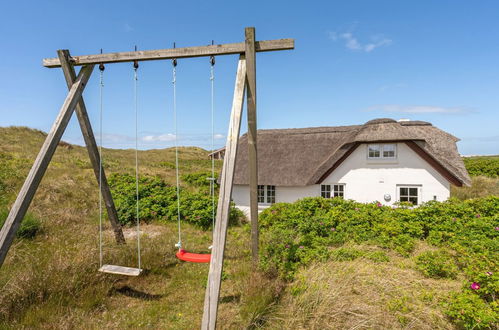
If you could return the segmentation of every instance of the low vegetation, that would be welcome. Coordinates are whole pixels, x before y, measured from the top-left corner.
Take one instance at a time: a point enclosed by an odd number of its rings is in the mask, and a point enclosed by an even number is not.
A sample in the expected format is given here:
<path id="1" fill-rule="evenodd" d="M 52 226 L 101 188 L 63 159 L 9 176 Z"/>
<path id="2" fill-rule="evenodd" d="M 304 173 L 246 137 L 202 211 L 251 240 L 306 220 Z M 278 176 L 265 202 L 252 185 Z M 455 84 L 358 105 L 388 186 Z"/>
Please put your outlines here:
<path id="1" fill-rule="evenodd" d="M 462 157 L 465 164 L 466 168 L 468 172 L 471 176 L 484 176 L 492 178 L 499 178 L 499 156 L 482 156 L 478 157 Z"/>
<path id="2" fill-rule="evenodd" d="M 442 306 L 446 314 L 458 324 L 470 328 L 495 327 L 499 319 L 496 298 L 499 293 L 499 255 L 499 196 L 463 201 L 431 202 L 417 208 L 410 208 L 403 205 L 393 208 L 376 203 L 364 204 L 338 199 L 306 198 L 291 204 L 275 204 L 261 214 L 263 248 L 261 252 L 261 265 L 267 274 L 292 282 L 304 267 L 319 262 L 338 261 L 353 261 L 365 255 L 362 250 L 346 247 L 345 244 L 365 244 L 396 252 L 400 256 L 414 259 L 414 268 L 427 278 L 462 279 L 462 289 L 448 297 L 453 302 Z M 438 249 L 417 254 L 417 246 L 422 242 Z M 482 308 L 478 310 L 470 303 L 470 299 L 479 300 Z M 455 313 L 455 308 L 459 308 L 459 317 Z"/>
<path id="3" fill-rule="evenodd" d="M 449 329 L 464 328 L 485 329 L 498 327 L 498 274 L 499 196 L 495 177 L 473 176 L 474 187 L 453 189 L 452 196 L 459 198 L 443 203 L 433 202 L 415 210 L 403 205 L 397 209 L 334 199 L 310 198 L 291 204 L 276 204 L 261 215 L 261 255 L 259 271 L 254 272 L 249 249 L 250 227 L 237 221 L 229 229 L 219 313 L 221 328 L 282 328 L 299 329 L 388 328 Z M 139 151 L 142 261 L 145 273 L 136 279 L 99 273 L 98 218 L 98 191 L 95 177 L 84 148 L 61 142 L 0 273 L 0 328 L 152 328 L 185 329 L 199 328 L 207 277 L 207 265 L 180 263 L 175 256 L 177 238 L 174 151 L 170 149 Z M 207 178 L 211 177 L 211 164 L 206 151 L 198 148 L 180 148 L 182 242 L 189 251 L 206 253 L 211 242 L 211 200 Z M 127 246 L 116 245 L 108 221 L 104 222 L 103 263 L 137 266 L 136 230 L 128 225 L 135 221 L 135 190 L 134 151 L 104 149 L 104 162 L 127 241 Z M 4 219 L 45 137 L 43 132 L 20 127 L 0 128 L 0 222 Z M 233 210 L 232 219 L 239 219 L 240 213 Z M 216 173 L 222 164 L 216 161 Z"/>
<path id="4" fill-rule="evenodd" d="M 159 177 L 147 176 L 140 176 L 139 181 L 139 218 L 143 221 L 148 222 L 153 220 L 170 221 L 177 221 L 178 217 L 177 206 L 177 191 L 176 186 L 168 185 L 164 180 Z M 183 185 L 179 191 L 179 201 L 180 205 L 179 212 L 181 221 L 193 224 L 205 229 L 211 228 L 218 201 L 218 198 L 212 199 L 209 193 L 209 189 L 204 191 L 192 191 L 188 186 L 193 183 L 188 181 L 185 188 Z M 124 174 L 113 174 L 109 179 L 109 183 L 113 194 L 119 218 L 123 225 L 131 224 L 136 222 L 136 180 L 135 176 Z M 230 214 L 230 223 L 238 223 L 243 217 L 242 212 L 232 206 Z M 197 181 L 204 179 L 206 183 L 206 176 L 197 174 L 194 176 L 202 178 L 194 182 L 193 187 L 199 188 Z"/>

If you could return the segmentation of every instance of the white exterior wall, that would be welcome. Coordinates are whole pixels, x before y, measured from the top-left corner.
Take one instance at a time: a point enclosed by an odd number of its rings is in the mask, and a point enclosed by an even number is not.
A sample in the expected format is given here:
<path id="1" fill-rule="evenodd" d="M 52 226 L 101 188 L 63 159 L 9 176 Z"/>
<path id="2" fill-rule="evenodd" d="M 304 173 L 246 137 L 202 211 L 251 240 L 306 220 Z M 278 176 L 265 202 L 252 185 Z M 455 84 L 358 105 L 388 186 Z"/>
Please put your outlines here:
<path id="1" fill-rule="evenodd" d="M 384 204 L 391 205 L 398 200 L 398 185 L 419 186 L 419 203 L 433 200 L 435 195 L 438 202 L 448 199 L 450 195 L 450 183 L 429 164 L 404 143 L 397 143 L 397 158 L 393 160 L 373 160 L 367 158 L 367 144 L 362 144 L 325 179 L 323 184 L 345 183 L 345 199 L 352 199 L 361 202 L 379 201 Z M 389 194 L 392 198 L 388 201 L 384 200 L 384 194 Z"/>
<path id="2" fill-rule="evenodd" d="M 435 195 L 437 200 L 442 201 L 448 199 L 450 195 L 450 183 L 431 166 L 404 143 L 397 143 L 397 158 L 390 160 L 373 160 L 367 158 L 367 144 L 362 144 L 325 179 L 322 184 L 345 184 L 345 199 L 351 199 L 361 202 L 368 202 L 379 201 L 386 205 L 391 205 L 398 200 L 398 185 L 418 186 L 419 190 L 419 203 L 433 200 Z M 301 187 L 294 187 L 276 186 L 276 202 L 292 202 L 305 197 L 320 196 L 320 184 Z M 245 211 L 249 206 L 249 187 L 245 185 L 234 185 L 232 195 L 233 201 Z M 386 202 L 384 198 L 385 194 L 389 194 L 392 198 Z"/>

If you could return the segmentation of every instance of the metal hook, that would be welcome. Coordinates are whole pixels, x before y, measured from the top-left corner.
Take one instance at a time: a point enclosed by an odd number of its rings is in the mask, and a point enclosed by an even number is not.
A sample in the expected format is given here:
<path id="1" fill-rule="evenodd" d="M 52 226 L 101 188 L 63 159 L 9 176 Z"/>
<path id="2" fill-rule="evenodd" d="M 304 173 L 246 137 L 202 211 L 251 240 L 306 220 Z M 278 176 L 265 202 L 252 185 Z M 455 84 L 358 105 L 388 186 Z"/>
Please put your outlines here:
<path id="1" fill-rule="evenodd" d="M 172 63 L 173 67 L 176 67 L 177 65 L 177 60 L 175 57 L 173 60 L 172 58 Z M 176 46 L 176 42 L 173 42 L 173 47 L 175 50 Z"/>
<path id="2" fill-rule="evenodd" d="M 138 69 L 139 68 L 139 64 L 137 60 L 134 60 L 134 64 L 133 65 L 134 69 Z M 137 47 L 135 44 L 135 52 L 137 51 Z"/>
<path id="3" fill-rule="evenodd" d="M 99 69 L 102 73 L 105 69 L 105 67 L 103 63 L 100 63 L 99 68 Z M 100 54 L 103 54 L 103 50 L 101 47 L 100 52 Z"/>
<path id="4" fill-rule="evenodd" d="M 211 66 L 214 66 L 215 64 L 215 57 L 216 56 L 212 55 L 210 57 L 210 62 Z M 211 44 L 213 47 L 214 43 L 214 40 L 212 40 Z"/>

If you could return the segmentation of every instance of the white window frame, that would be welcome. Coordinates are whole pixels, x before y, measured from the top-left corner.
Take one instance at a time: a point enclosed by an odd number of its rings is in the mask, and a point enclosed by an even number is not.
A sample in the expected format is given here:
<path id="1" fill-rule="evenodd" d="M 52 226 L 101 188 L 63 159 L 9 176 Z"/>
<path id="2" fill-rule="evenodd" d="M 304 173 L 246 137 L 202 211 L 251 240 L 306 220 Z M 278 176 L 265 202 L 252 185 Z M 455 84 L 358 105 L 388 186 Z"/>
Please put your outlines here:
<path id="1" fill-rule="evenodd" d="M 259 205 L 270 205 L 276 202 L 276 186 L 274 185 L 258 185 L 257 188 L 257 200 Z"/>
<path id="2" fill-rule="evenodd" d="M 390 160 L 397 159 L 397 144 L 395 143 L 387 143 L 383 144 L 379 143 L 375 143 L 377 144 L 368 144 L 367 147 L 367 158 L 370 160 Z M 386 146 L 393 146 L 394 156 L 390 156 L 386 157 L 384 155 L 385 150 L 384 150 Z M 379 149 L 379 157 L 371 156 L 370 155 L 370 147 L 371 147 L 376 145 Z"/>
<path id="3" fill-rule="evenodd" d="M 330 198 L 339 197 L 344 198 L 345 192 L 345 186 L 347 186 L 343 183 L 336 183 L 332 184 L 321 184 L 320 187 L 320 196 L 324 198 Z M 342 188 L 342 190 L 339 189 L 340 185 Z M 340 195 L 341 192 L 341 197 Z"/>
<path id="4" fill-rule="evenodd" d="M 329 184 L 321 184 L 320 189 L 320 196 L 324 198 L 331 198 L 331 185 Z"/>
<path id="5" fill-rule="evenodd" d="M 344 199 L 345 191 L 345 186 L 347 185 L 340 183 L 336 183 L 338 184 L 333 184 L 333 188 L 331 192 L 332 193 L 332 197 L 340 197 Z M 341 190 L 340 188 L 341 186 Z"/>
<path id="6" fill-rule="evenodd" d="M 400 184 L 396 186 L 397 192 L 397 201 L 401 203 L 401 189 L 404 188 L 413 189 L 417 189 L 417 194 L 416 199 L 417 197 L 417 203 L 413 205 L 418 206 L 416 205 L 421 205 L 422 201 L 422 185 L 406 184 Z M 403 197 L 412 198 L 414 197 L 410 195 L 410 190 L 408 190 L 408 195 Z"/>

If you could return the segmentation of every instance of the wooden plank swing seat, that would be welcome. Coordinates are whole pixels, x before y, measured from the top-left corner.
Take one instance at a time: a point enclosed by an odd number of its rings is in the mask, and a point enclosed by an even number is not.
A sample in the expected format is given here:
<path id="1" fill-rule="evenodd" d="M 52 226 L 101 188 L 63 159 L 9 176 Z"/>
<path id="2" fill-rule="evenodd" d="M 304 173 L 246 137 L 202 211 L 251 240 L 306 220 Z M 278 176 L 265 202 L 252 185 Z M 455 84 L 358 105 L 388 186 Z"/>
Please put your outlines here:
<path id="1" fill-rule="evenodd" d="M 129 267 L 113 265 L 105 264 L 99 268 L 99 272 L 103 272 L 104 273 L 121 275 L 132 276 L 138 276 L 142 273 L 142 269 L 138 268 Z"/>
<path id="2" fill-rule="evenodd" d="M 183 249 L 178 249 L 180 250 L 176 253 L 176 257 L 180 260 L 188 262 L 199 263 L 210 263 L 211 259 L 211 254 L 200 254 L 187 252 L 187 251 Z"/>
<path id="3" fill-rule="evenodd" d="M 201 328 L 212 330 L 216 328 L 225 249 L 230 210 L 230 205 L 244 100 L 245 94 L 247 98 L 248 148 L 248 170 L 250 195 L 251 243 L 253 262 L 257 263 L 259 237 L 257 191 L 258 181 L 256 99 L 256 53 L 294 49 L 294 39 L 286 39 L 259 41 L 255 40 L 255 28 L 245 28 L 245 42 L 230 44 L 102 54 L 79 56 L 71 56 L 68 50 L 59 50 L 57 58 L 43 59 L 43 66 L 51 68 L 61 67 L 69 90 L 57 117 L 0 231 L 0 268 L 12 244 L 16 233 L 31 203 L 73 113 L 76 113 L 96 178 L 100 181 L 100 190 L 117 243 L 126 243 L 124 238 L 110 190 L 82 95 L 92 73 L 94 66 L 109 63 L 132 62 L 173 59 L 239 54 L 238 64 L 224 160 L 220 178 L 220 185 L 213 238 L 213 248 L 210 254 L 196 254 L 180 249 L 175 256 L 180 260 L 197 263 L 210 263 Z M 105 264 L 98 269 L 104 273 L 138 277 L 142 272 L 139 253 L 139 268 Z M 83 66 L 77 75 L 74 66 Z M 214 181 L 214 177 L 207 180 Z"/>

